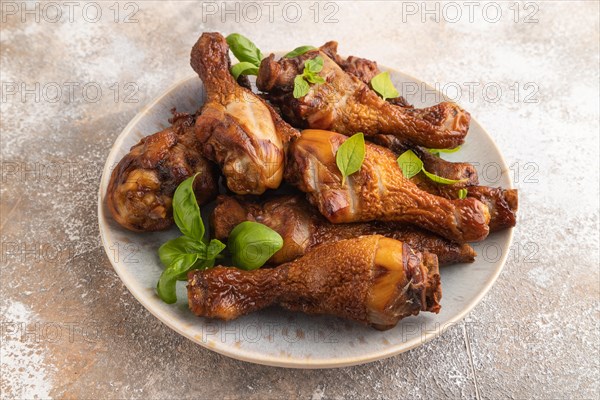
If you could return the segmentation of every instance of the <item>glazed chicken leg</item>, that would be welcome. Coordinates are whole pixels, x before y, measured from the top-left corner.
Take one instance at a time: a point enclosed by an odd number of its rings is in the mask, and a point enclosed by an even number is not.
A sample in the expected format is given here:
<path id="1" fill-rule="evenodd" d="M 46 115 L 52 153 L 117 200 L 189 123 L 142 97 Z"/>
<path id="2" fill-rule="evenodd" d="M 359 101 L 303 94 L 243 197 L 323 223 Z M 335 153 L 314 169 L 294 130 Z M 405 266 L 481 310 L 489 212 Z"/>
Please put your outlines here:
<path id="1" fill-rule="evenodd" d="M 270 258 L 269 263 L 276 264 L 292 261 L 319 245 L 365 235 L 377 234 L 404 242 L 416 251 L 433 253 L 437 256 L 440 265 L 473 262 L 476 254 L 472 247 L 467 244 L 457 244 L 434 234 L 411 226 L 395 223 L 376 222 L 345 224 L 333 224 L 328 221 L 300 195 L 275 197 L 263 203 L 254 202 L 239 197 L 219 196 L 212 217 L 213 235 L 220 240 L 225 242 L 231 232 L 240 222 L 251 221 L 262 223 L 279 233 L 283 239 L 283 247 Z"/>
<path id="2" fill-rule="evenodd" d="M 346 179 L 346 183 L 342 186 L 342 176 L 336 164 L 335 156 L 338 148 L 347 138 L 334 132 L 315 130 L 305 130 L 299 139 L 295 140 L 290 147 L 285 179 L 307 194 L 309 200 L 332 223 L 379 221 L 389 221 L 410 223 L 438 234 L 450 240 L 462 243 L 483 240 L 488 234 L 489 210 L 484 204 L 473 198 L 461 200 L 450 200 L 430 194 L 421 190 L 404 177 L 394 155 L 389 150 L 367 142 L 365 159 L 360 170 Z"/>
<path id="3" fill-rule="evenodd" d="M 197 173 L 198 175 L 194 182 L 194 191 L 199 204 L 203 204 L 215 197 L 217 193 L 218 174 L 214 165 L 200 155 L 193 129 L 195 116 L 180 113 L 174 115 L 170 121 L 172 125 L 164 130 L 144 138 L 119 162 L 112 172 L 106 195 L 106 203 L 114 219 L 125 228 L 135 231 L 153 231 L 165 229 L 172 225 L 173 221 L 171 204 L 173 195 L 178 185 L 187 178 Z"/>
<path id="4" fill-rule="evenodd" d="M 467 191 L 466 197 L 477 199 L 487 206 L 490 214 L 489 228 L 491 233 L 492 232 L 516 226 L 518 206 L 518 189 L 507 189 L 476 185 L 468 185 L 463 188 Z M 458 185 L 449 185 L 437 184 L 423 174 L 422 172 L 411 178 L 411 182 L 415 184 L 418 188 L 431 194 L 453 200 L 458 199 Z"/>
<path id="5" fill-rule="evenodd" d="M 352 56 L 345 58 L 339 55 L 337 52 L 338 43 L 335 41 L 330 41 L 318 48 L 323 52 L 340 67 L 343 71 L 356 77 L 364 83 L 368 85 L 374 76 L 375 76 L 381 72 L 378 67 L 377 62 L 363 58 Z"/>
<path id="6" fill-rule="evenodd" d="M 479 180 L 477 170 L 472 164 L 465 162 L 453 162 L 447 161 L 431 153 L 426 149 L 420 146 L 416 146 L 411 144 L 406 141 L 402 141 L 392 135 L 377 135 L 370 138 L 373 143 L 389 149 L 397 156 L 408 150 L 412 150 L 423 163 L 423 167 L 429 172 L 449 179 L 461 181 L 462 186 L 478 185 Z"/>
<path id="7" fill-rule="evenodd" d="M 204 33 L 192 49 L 191 56 L 191 65 L 203 81 L 207 94 L 207 99 L 202 109 L 202 113 L 196 122 L 196 135 L 202 146 L 204 155 L 215 162 L 221 167 L 229 189 L 238 194 L 261 194 L 267 189 L 278 188 L 282 180 L 285 157 L 285 149 L 290 138 L 297 135 L 297 131 L 282 120 L 280 116 L 263 100 L 245 87 L 241 87 L 234 79 L 230 72 L 229 48 L 224 37 L 217 33 Z"/>
<path id="8" fill-rule="evenodd" d="M 515 226 L 518 208 L 518 190 L 488 187 L 479 185 L 477 170 L 472 164 L 464 162 L 450 162 L 432 154 L 424 148 L 403 143 L 393 136 L 389 135 L 378 135 L 371 139 L 376 143 L 388 148 L 399 155 L 410 148 L 423 162 L 424 169 L 436 175 L 462 182 L 450 185 L 435 183 L 421 172 L 410 179 L 418 188 L 432 194 L 450 199 L 458 199 L 458 191 L 461 187 L 467 190 L 467 197 L 476 198 L 488 206 L 490 213 L 489 227 L 491 232 Z"/>
<path id="9" fill-rule="evenodd" d="M 439 312 L 440 307 L 441 289 L 436 257 L 430 254 L 422 255 L 413 251 L 409 246 L 396 240 L 374 235 L 324 244 L 297 260 L 272 269 L 245 271 L 234 268 L 218 267 L 202 271 L 192 271 L 188 276 L 188 301 L 192 312 L 199 316 L 229 320 L 274 305 L 279 305 L 285 309 L 312 314 L 329 314 L 365 323 L 382 330 L 394 327 L 400 319 L 424 311 Z"/>
<path id="10" fill-rule="evenodd" d="M 463 143 L 469 127 L 470 115 L 454 103 L 445 102 L 426 109 L 403 108 L 387 102 L 382 99 L 357 77 L 347 73 L 321 50 L 315 49 L 295 58 L 285 58 L 275 61 L 273 55 L 262 60 L 256 86 L 261 90 L 269 93 L 269 99 L 280 108 L 285 117 L 296 126 L 330 130 L 347 135 L 362 132 L 367 136 L 382 134 L 391 134 L 417 145 L 422 145 L 429 148 L 453 148 Z M 303 72 L 305 62 L 319 56 L 325 61 L 319 75 L 327 81 L 323 84 L 311 85 L 308 95 L 298 98 L 293 98 L 294 78 Z"/>

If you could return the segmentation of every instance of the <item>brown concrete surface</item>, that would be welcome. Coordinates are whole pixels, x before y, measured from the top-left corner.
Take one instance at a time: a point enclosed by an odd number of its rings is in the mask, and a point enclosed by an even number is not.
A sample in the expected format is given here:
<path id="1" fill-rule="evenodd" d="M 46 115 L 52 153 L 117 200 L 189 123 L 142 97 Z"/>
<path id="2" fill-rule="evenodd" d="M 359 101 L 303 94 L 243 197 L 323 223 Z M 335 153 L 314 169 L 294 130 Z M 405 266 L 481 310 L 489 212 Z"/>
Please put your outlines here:
<path id="1" fill-rule="evenodd" d="M 2 88 L 0 127 L 2 153 L 0 307 L 2 315 L 1 398 L 231 398 L 254 399 L 279 398 L 486 398 L 596 399 L 600 396 L 598 231 L 599 7 L 597 1 L 564 1 L 475 3 L 471 17 L 466 3 L 427 3 L 428 15 L 422 2 L 356 2 L 302 3 L 300 20 L 287 2 L 275 2 L 269 22 L 269 8 L 263 3 L 259 22 L 255 10 L 238 3 L 238 13 L 222 15 L 223 3 L 180 1 L 95 2 L 103 12 L 96 22 L 95 8 L 76 1 L 70 18 L 67 4 L 57 3 L 62 16 L 46 4 L 2 1 L 0 68 Z M 243 32 L 264 50 L 283 50 L 333 39 L 340 41 L 340 52 L 372 58 L 448 90 L 463 87 L 461 102 L 492 135 L 508 161 L 520 194 L 520 214 L 511 255 L 497 283 L 466 320 L 433 341 L 396 357 L 360 366 L 335 370 L 290 370 L 254 365 L 222 357 L 179 336 L 143 309 L 119 281 L 99 241 L 96 209 L 98 184 L 103 163 L 118 133 L 143 106 L 179 79 L 192 73 L 188 64 L 189 50 L 201 31 Z M 34 12 L 22 14 L 22 6 Z"/>

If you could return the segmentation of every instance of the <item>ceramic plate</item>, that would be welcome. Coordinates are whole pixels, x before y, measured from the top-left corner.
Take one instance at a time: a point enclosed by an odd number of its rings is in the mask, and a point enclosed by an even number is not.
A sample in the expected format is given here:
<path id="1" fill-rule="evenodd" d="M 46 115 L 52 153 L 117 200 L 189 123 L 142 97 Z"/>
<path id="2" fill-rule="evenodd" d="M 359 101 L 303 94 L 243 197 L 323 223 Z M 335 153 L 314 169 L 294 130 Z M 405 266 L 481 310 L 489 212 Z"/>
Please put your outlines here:
<path id="1" fill-rule="evenodd" d="M 351 322 L 328 316 L 308 316 L 272 308 L 228 322 L 214 321 L 196 317 L 188 310 L 185 282 L 179 282 L 177 288 L 178 302 L 173 305 L 164 304 L 155 294 L 155 286 L 163 268 L 157 255 L 157 249 L 164 242 L 179 235 L 176 228 L 165 232 L 140 234 L 127 231 L 114 222 L 106 206 L 104 197 L 112 169 L 134 144 L 144 137 L 167 127 L 171 109 L 176 107 L 178 111 L 195 112 L 204 101 L 203 84 L 197 76 L 192 76 L 174 85 L 139 113 L 125 128 L 112 147 L 104 168 L 99 193 L 99 227 L 104 247 L 115 270 L 128 289 L 143 306 L 169 327 L 200 345 L 217 352 L 241 360 L 268 365 L 299 368 L 315 368 L 340 367 L 364 363 L 392 356 L 413 348 L 438 336 L 461 319 L 477 304 L 490 288 L 499 274 L 507 257 L 512 238 L 512 229 L 490 235 L 485 241 L 474 246 L 479 255 L 474 264 L 461 264 L 441 268 L 443 293 L 441 313 L 437 314 L 425 313 L 403 320 L 393 329 L 383 332 Z M 457 153 L 443 155 L 445 159 L 476 162 L 481 184 L 511 188 L 511 180 L 507 166 L 494 142 L 476 120 L 472 119 L 467 141 Z M 432 105 L 443 100 L 442 95 L 436 96 L 433 88 L 403 73 L 391 71 L 393 81 L 409 102 L 419 107 Z"/>

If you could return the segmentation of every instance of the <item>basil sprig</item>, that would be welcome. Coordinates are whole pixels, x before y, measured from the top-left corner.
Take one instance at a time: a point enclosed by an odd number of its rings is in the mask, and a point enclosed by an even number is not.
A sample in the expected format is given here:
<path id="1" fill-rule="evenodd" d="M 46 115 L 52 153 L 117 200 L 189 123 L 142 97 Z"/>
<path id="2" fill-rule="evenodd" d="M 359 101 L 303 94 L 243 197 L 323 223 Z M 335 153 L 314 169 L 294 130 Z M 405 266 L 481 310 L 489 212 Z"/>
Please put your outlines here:
<path id="1" fill-rule="evenodd" d="M 262 52 L 258 48 L 254 43 L 244 36 L 238 33 L 231 33 L 226 39 L 228 45 L 233 53 L 240 62 L 247 62 L 251 63 L 255 65 L 259 65 L 263 58 Z"/>
<path id="2" fill-rule="evenodd" d="M 317 84 L 321 84 L 325 82 L 324 78 L 317 74 L 322 70 L 324 61 L 322 57 L 316 56 L 313 60 L 305 60 L 303 73 L 296 76 L 294 80 L 294 87 L 293 94 L 294 98 L 299 98 L 305 96 L 308 92 L 310 88 L 309 83 Z"/>
<path id="3" fill-rule="evenodd" d="M 159 258 L 166 268 L 161 275 L 157 284 L 157 293 L 162 300 L 169 304 L 175 303 L 177 299 L 176 294 L 176 280 L 185 280 L 187 272 L 193 269 L 205 269 L 213 266 L 216 258 L 226 246 L 216 238 L 207 243 L 204 238 L 205 228 L 201 217 L 200 210 L 193 189 L 193 184 L 198 173 L 181 183 L 176 190 L 173 199 L 173 212 L 175 223 L 184 235 L 168 241 L 158 249 Z"/>
<path id="4" fill-rule="evenodd" d="M 205 232 L 204 224 L 201 218 L 200 211 L 193 188 L 194 179 L 198 174 L 195 175 L 183 181 L 177 188 L 174 194 L 173 201 L 173 213 L 175 222 L 184 236 L 200 241 L 202 240 Z"/>
<path id="5" fill-rule="evenodd" d="M 364 137 L 363 133 L 359 132 L 349 138 L 343 143 L 340 145 L 336 153 L 336 164 L 342 175 L 342 186 L 344 185 L 346 177 L 351 175 L 354 173 L 359 171 L 365 158 L 366 149 Z"/>
<path id="6" fill-rule="evenodd" d="M 314 46 L 306 45 L 305 46 L 301 46 L 296 48 L 285 55 L 283 56 L 286 58 L 291 58 L 302 55 L 311 50 L 317 49 Z"/>
<path id="7" fill-rule="evenodd" d="M 277 232 L 265 225 L 256 222 L 246 221 L 237 225 L 230 233 L 227 246 L 232 254 L 232 261 L 235 266 L 247 270 L 253 270 L 259 268 L 264 265 L 267 260 L 283 247 L 283 239 Z"/>
<path id="8" fill-rule="evenodd" d="M 240 62 L 232 66 L 230 71 L 236 80 L 237 80 L 240 75 L 257 75 L 260 64 L 263 58 L 263 54 L 254 43 L 244 36 L 237 33 L 233 33 L 226 37 L 226 40 L 232 52 Z"/>
<path id="9" fill-rule="evenodd" d="M 416 154 L 411 150 L 407 150 L 398 157 L 397 162 L 401 169 L 404 176 L 408 179 L 410 179 L 419 173 L 423 168 L 423 164 Z"/>
<path id="10" fill-rule="evenodd" d="M 463 188 L 458 191 L 458 198 L 461 199 L 465 199 L 467 197 L 468 191 L 467 189 Z"/>
<path id="11" fill-rule="evenodd" d="M 372 88 L 385 100 L 389 98 L 395 98 L 399 96 L 399 93 L 393 84 L 391 80 L 389 72 L 385 71 L 387 72 L 382 72 L 373 77 L 370 82 Z"/>
<path id="12" fill-rule="evenodd" d="M 428 152 L 437 156 L 440 156 L 440 153 L 452 153 L 456 152 L 460 150 L 461 146 L 460 145 L 456 147 L 451 149 L 428 149 Z"/>
<path id="13" fill-rule="evenodd" d="M 401 169 L 404 176 L 408 179 L 412 178 L 420 172 L 423 172 L 428 178 L 437 183 L 444 184 L 454 184 L 466 181 L 466 179 L 460 180 L 454 180 L 438 176 L 425 170 L 422 162 L 412 150 L 408 150 L 402 154 L 398 157 L 397 162 Z"/>
<path id="14" fill-rule="evenodd" d="M 236 64 L 231 67 L 230 71 L 236 80 L 238 79 L 240 75 L 258 75 L 259 67 L 251 63 L 247 62 L 241 62 Z"/>

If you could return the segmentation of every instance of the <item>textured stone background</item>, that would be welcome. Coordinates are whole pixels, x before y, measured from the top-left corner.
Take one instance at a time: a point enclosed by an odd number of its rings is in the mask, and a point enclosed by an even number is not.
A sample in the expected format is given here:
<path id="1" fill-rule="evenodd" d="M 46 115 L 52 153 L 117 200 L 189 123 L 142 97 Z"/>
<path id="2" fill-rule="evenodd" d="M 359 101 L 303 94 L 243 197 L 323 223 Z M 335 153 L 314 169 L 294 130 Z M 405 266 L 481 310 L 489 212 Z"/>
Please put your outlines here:
<path id="1" fill-rule="evenodd" d="M 594 1 L 475 3 L 471 17 L 465 3 L 388 2 L 301 3 L 302 16 L 296 23 L 294 7 L 277 1 L 269 19 L 269 8 L 263 4 L 260 21 L 252 7 L 222 16 L 223 3 L 178 2 L 98 2 L 103 13 L 95 23 L 95 9 L 77 1 L 70 20 L 67 5 L 58 2 L 62 15 L 56 23 L 56 10 L 41 2 L 38 12 L 21 14 L 22 3 L 2 1 L 1 41 L 2 254 L 0 298 L 2 317 L 1 398 L 152 398 L 183 397 L 206 398 L 461 398 L 596 398 L 600 395 L 598 230 L 599 88 L 599 5 Z M 287 50 L 303 44 L 318 45 L 331 38 L 340 41 L 340 53 L 365 56 L 451 90 L 461 85 L 464 94 L 457 100 L 487 128 L 504 153 L 520 193 L 520 214 L 510 258 L 494 287 L 466 320 L 435 340 L 400 356 L 366 365 L 335 370 L 290 370 L 252 365 L 223 357 L 184 339 L 159 322 L 137 303 L 115 275 L 99 242 L 96 213 L 97 189 L 103 163 L 115 138 L 131 118 L 172 83 L 192 73 L 188 63 L 189 50 L 202 31 L 243 32 L 264 50 Z M 497 3 L 502 13 L 498 21 L 494 21 Z M 137 9 L 129 24 L 124 17 Z M 27 2 L 28 9 L 35 10 L 35 2 Z"/>

